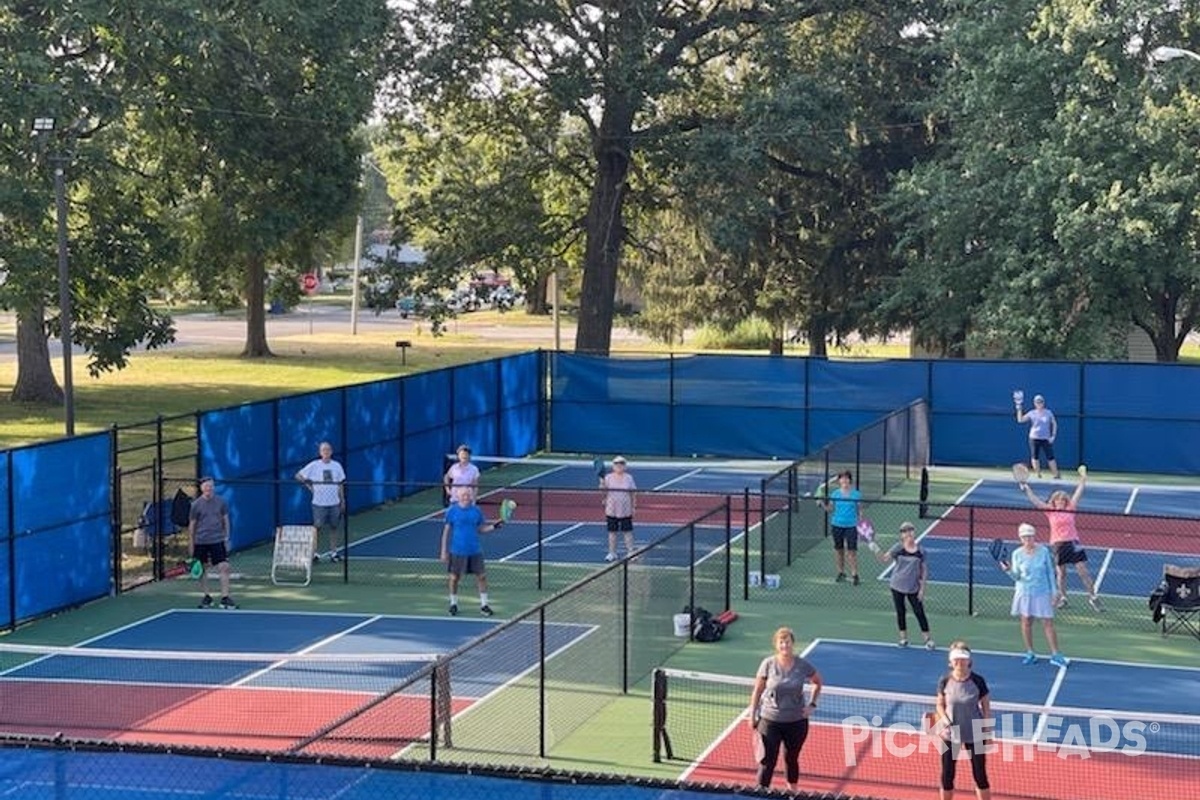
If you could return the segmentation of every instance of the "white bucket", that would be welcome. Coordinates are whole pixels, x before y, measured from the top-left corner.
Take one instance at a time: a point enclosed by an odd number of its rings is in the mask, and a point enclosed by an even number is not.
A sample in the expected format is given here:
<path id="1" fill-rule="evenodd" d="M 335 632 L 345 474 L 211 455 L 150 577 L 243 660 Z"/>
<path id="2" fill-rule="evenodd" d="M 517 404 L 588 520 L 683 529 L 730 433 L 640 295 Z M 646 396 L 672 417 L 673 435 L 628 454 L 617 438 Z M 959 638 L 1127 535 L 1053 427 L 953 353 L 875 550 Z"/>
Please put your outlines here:
<path id="1" fill-rule="evenodd" d="M 757 571 L 751 571 L 748 573 L 749 587 L 758 587 L 762 584 L 761 576 L 761 572 Z"/>
<path id="2" fill-rule="evenodd" d="M 764 585 L 766 589 L 778 589 L 780 586 L 780 575 L 776 574 L 769 574 L 765 576 Z"/>
<path id="3" fill-rule="evenodd" d="M 685 613 L 681 614 L 675 614 L 673 618 L 674 628 L 674 635 L 677 637 L 688 637 L 691 632 L 691 618 L 690 614 Z"/>

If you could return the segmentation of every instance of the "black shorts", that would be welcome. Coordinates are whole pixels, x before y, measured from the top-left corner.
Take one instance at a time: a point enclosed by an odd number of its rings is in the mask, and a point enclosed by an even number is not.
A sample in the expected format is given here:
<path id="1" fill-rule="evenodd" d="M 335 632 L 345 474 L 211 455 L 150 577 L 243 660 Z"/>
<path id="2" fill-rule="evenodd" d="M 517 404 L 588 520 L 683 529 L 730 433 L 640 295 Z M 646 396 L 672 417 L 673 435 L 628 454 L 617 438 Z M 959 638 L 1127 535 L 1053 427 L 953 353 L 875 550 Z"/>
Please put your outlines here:
<path id="1" fill-rule="evenodd" d="M 616 517 L 606 516 L 607 531 L 612 532 L 631 532 L 633 529 L 633 517 Z"/>
<path id="2" fill-rule="evenodd" d="M 833 540 L 833 546 L 835 550 L 843 550 L 856 551 L 858 538 L 857 529 L 854 527 L 849 527 L 831 526 L 831 533 Z"/>
<path id="3" fill-rule="evenodd" d="M 1085 562 L 1088 560 L 1087 555 L 1084 549 L 1077 546 L 1077 542 L 1071 540 L 1067 540 L 1052 545 L 1056 560 L 1056 564 L 1062 566 L 1077 563 Z"/>
<path id="4" fill-rule="evenodd" d="M 472 555 L 460 555 L 450 554 L 448 562 L 448 572 L 453 575 L 460 576 L 465 573 L 481 576 L 485 574 L 485 568 L 483 556 L 480 552 Z"/>
<path id="5" fill-rule="evenodd" d="M 1056 460 L 1053 445 L 1048 439 L 1030 439 L 1030 446 L 1033 460 L 1038 460 L 1040 454 L 1044 454 L 1047 461 L 1052 461 Z"/>
<path id="6" fill-rule="evenodd" d="M 217 542 L 219 543 L 196 544 L 193 549 L 193 557 L 202 563 L 206 563 L 215 566 L 228 561 L 228 556 L 224 542 Z"/>

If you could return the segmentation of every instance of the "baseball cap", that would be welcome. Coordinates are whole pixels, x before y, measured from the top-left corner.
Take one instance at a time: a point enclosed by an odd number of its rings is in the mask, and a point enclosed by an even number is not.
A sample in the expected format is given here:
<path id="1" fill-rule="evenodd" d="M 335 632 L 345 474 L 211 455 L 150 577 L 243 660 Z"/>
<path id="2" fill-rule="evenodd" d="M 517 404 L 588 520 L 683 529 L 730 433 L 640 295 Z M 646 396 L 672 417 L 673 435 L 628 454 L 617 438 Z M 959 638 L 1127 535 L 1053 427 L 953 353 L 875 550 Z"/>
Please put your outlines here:
<path id="1" fill-rule="evenodd" d="M 1022 538 L 1036 536 L 1036 528 L 1032 525 L 1028 523 L 1022 523 L 1018 528 L 1018 535 Z"/>
<path id="2" fill-rule="evenodd" d="M 619 455 L 614 457 L 612 461 L 613 464 L 627 464 L 625 457 Z"/>
<path id="3" fill-rule="evenodd" d="M 1038 394 L 1034 396 L 1033 401 L 1036 403 L 1045 401 L 1045 399 L 1042 395 Z"/>

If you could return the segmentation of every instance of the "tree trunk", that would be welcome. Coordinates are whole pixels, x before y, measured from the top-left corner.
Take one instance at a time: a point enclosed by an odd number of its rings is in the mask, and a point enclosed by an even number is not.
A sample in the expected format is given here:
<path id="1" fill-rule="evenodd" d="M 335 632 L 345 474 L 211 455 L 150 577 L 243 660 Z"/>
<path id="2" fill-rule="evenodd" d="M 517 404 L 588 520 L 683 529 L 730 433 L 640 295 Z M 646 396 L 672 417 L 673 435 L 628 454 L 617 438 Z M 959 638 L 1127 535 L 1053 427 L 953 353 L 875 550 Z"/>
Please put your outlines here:
<path id="1" fill-rule="evenodd" d="M 810 313 L 809 317 L 805 324 L 806 334 L 809 344 L 809 356 L 822 358 L 827 357 L 827 348 L 828 326 L 820 319 L 818 314 Z"/>
<path id="2" fill-rule="evenodd" d="M 585 219 L 586 242 L 576 341 L 576 352 L 606 354 L 610 351 L 616 287 L 621 248 L 625 235 L 622 210 L 626 195 L 626 179 L 630 164 L 633 113 L 630 103 L 622 98 L 608 100 L 595 146 L 596 170 L 589 205 Z"/>
<path id="3" fill-rule="evenodd" d="M 547 298 L 551 283 L 550 279 L 553 272 L 550 272 L 539 272 L 536 276 L 536 281 L 533 287 L 527 289 L 525 297 L 525 309 L 527 314 L 533 316 L 540 316 L 549 314 L 549 306 L 552 301 Z"/>
<path id="4" fill-rule="evenodd" d="M 17 314 L 16 339 L 17 351 L 17 374 L 15 384 L 10 396 L 12 401 L 63 405 L 64 394 L 54 375 L 51 364 L 44 320 L 44 306 L 39 303 L 35 308 L 19 310 Z"/>
<path id="5" fill-rule="evenodd" d="M 246 271 L 247 281 L 245 289 L 247 308 L 247 325 L 245 346 L 241 354 L 244 357 L 269 357 L 274 356 L 268 345 L 265 328 L 266 317 L 265 304 L 265 280 L 266 274 L 264 258 L 260 255 L 253 255 L 248 260 Z"/>

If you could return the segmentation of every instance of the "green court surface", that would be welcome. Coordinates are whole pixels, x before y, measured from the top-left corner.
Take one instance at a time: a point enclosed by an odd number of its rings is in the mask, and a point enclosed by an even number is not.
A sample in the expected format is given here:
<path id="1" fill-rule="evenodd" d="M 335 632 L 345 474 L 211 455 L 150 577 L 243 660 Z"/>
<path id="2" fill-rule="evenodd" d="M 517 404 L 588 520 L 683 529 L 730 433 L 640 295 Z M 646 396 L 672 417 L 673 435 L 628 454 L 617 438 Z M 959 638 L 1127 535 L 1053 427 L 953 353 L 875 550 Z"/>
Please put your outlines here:
<path id="1" fill-rule="evenodd" d="M 749 676 L 771 649 L 771 635 L 781 624 L 794 628 L 800 648 L 818 637 L 879 642 L 895 642 L 894 617 L 886 582 L 868 579 L 860 586 L 832 583 L 832 550 L 822 534 L 797 538 L 794 563 L 782 570 L 779 590 L 753 589 L 744 601 L 738 584 L 732 605 L 740 616 L 719 643 L 687 643 L 663 666 Z M 446 617 L 445 569 L 435 558 L 351 561 L 350 582 L 343 583 L 341 564 L 317 564 L 311 586 L 273 586 L 269 579 L 271 547 L 267 545 L 233 556 L 234 596 L 244 608 L 369 613 Z M 548 762 L 493 753 L 442 751 L 439 759 L 508 765 L 545 764 L 557 769 L 667 778 L 678 777 L 680 765 L 652 763 L 650 681 L 647 675 L 625 696 L 614 696 L 588 722 L 556 745 Z M 194 608 L 199 596 L 195 582 L 182 578 L 149 585 L 23 626 L 0 642 L 73 644 L 171 608 Z M 1117 624 L 1074 610 L 1058 619 L 1063 648 L 1069 656 L 1195 667 L 1198 643 L 1184 636 L 1161 637 L 1143 610 L 1144 624 Z M 998 591 L 979 617 L 969 616 L 952 590 L 932 587 L 928 599 L 933 636 L 942 647 L 955 639 L 967 639 L 975 649 L 1016 652 L 1022 649 L 1017 625 L 1004 611 L 1010 591 Z M 491 602 L 500 620 L 531 606 L 595 570 L 584 566 L 546 565 L 545 588 L 539 590 L 533 564 L 490 562 Z M 441 495 L 432 492 L 352 518 L 352 540 L 437 512 Z M 902 520 L 917 517 L 917 481 L 909 481 L 869 510 L 879 531 L 891 534 Z M 933 505 L 952 503 L 982 473 L 978 471 L 932 469 L 928 502 Z M 928 663 L 913 683 L 927 686 L 931 697 L 945 665 L 944 650 L 928 654 Z M 465 614 L 476 614 L 475 587 L 468 577 L 460 591 Z M 811 531 L 812 502 L 798 506 L 796 525 Z M 485 484 L 509 484 L 517 471 L 485 478 Z M 742 545 L 735 542 L 734 575 L 742 575 Z M 825 682 L 837 686 L 842 676 L 825 673 Z M 493 732 L 499 743 L 506 736 L 502 724 Z M 669 614 L 664 613 L 661 625 L 670 625 Z M 1096 481 L 1125 476 L 1093 476 Z M 751 550 L 751 569 L 759 556 Z"/>

